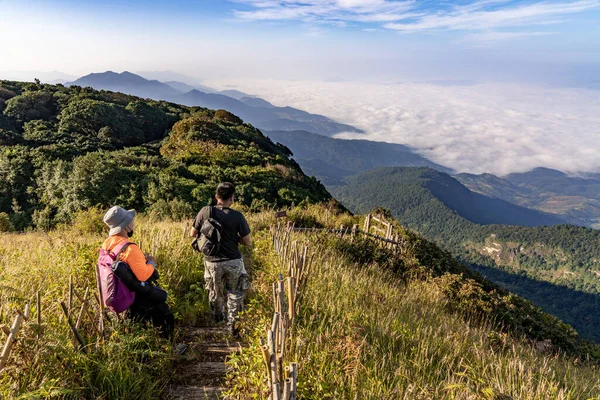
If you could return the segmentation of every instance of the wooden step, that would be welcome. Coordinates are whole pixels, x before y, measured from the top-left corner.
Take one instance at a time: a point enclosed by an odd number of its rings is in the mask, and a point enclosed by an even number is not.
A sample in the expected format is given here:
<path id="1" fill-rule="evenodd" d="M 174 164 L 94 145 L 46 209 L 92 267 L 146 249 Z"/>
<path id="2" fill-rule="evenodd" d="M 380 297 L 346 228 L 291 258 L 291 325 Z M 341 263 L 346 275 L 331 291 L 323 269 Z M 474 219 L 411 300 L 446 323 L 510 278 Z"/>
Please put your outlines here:
<path id="1" fill-rule="evenodd" d="M 195 364 L 188 366 L 189 370 L 194 372 L 194 373 L 209 377 L 213 377 L 216 376 L 220 377 L 224 377 L 227 371 L 226 365 L 222 362 L 216 362 L 209 361 L 205 362 L 199 362 Z"/>
<path id="2" fill-rule="evenodd" d="M 219 400 L 224 398 L 223 393 L 227 388 L 216 386 L 176 386 L 170 388 L 169 392 L 166 398 L 170 400 L 188 400 L 186 399 L 195 400 Z"/>

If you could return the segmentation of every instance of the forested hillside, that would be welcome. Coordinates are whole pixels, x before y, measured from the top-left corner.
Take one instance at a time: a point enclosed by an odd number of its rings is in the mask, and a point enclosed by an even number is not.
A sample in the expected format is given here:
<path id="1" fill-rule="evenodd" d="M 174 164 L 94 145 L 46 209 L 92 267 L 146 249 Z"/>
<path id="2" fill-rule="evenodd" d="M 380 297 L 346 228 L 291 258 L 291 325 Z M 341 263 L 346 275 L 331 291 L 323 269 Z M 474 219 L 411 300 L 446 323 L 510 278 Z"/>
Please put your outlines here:
<path id="1" fill-rule="evenodd" d="M 507 224 L 550 225 L 561 221 L 530 210 L 513 208 L 495 199 L 486 200 L 465 188 L 452 178 L 439 172 L 423 168 L 382 168 L 366 172 L 346 179 L 346 185 L 331 188 L 333 195 L 354 212 L 367 212 L 377 206 L 385 207 L 406 226 L 441 244 L 482 273 L 516 292 L 534 301 L 543 308 L 572 325 L 586 337 L 600 340 L 600 234 L 598 230 L 561 224 L 535 227 L 511 226 Z"/>
<path id="2" fill-rule="evenodd" d="M 285 146 L 275 144 L 258 130 L 227 111 L 183 106 L 163 101 L 144 100 L 133 96 L 81 87 L 0 81 L 0 230 L 23 229 L 30 226 L 45 228 L 69 221 L 76 211 L 98 205 L 104 207 L 114 203 L 163 216 L 181 217 L 188 216 L 211 199 L 218 181 L 232 181 L 238 185 L 239 202 L 255 209 L 268 205 L 283 205 L 326 200 L 332 197 L 316 179 L 307 177 L 290 157 L 291 153 Z"/>

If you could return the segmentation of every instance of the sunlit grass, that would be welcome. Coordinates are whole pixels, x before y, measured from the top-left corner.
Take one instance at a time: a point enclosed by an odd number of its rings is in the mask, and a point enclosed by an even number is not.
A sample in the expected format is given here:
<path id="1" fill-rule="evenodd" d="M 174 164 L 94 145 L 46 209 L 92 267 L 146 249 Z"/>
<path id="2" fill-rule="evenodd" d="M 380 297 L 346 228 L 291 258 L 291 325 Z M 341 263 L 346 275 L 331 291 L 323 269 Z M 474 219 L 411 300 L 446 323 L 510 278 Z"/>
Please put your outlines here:
<path id="1" fill-rule="evenodd" d="M 95 265 L 98 250 L 106 236 L 99 211 L 93 210 L 80 214 L 73 224 L 47 233 L 0 234 L 0 324 L 11 325 L 16 309 L 23 310 L 26 302 L 33 300 L 36 290 L 40 291 L 42 299 L 42 327 L 37 327 L 35 302 L 32 302 L 32 320 L 25 324 L 7 367 L 0 374 L 0 398 L 92 398 L 123 399 L 157 398 L 170 378 L 171 351 L 169 343 L 159 338 L 153 330 L 144 329 L 116 319 L 107 324 L 106 340 L 101 340 L 91 319 L 84 315 L 80 331 L 88 347 L 88 354 L 79 353 L 72 344 L 72 334 L 59 306 L 60 301 L 68 302 L 68 286 L 71 275 L 76 290 L 82 297 L 87 286 L 93 294 L 96 288 Z M 190 247 L 188 238 L 183 238 L 184 222 L 153 221 L 144 217 L 138 217 L 135 235 L 131 240 L 142 244 L 144 252 L 154 252 L 161 276 L 160 283 L 169 293 L 169 300 L 178 320 L 193 326 L 206 317 L 207 303 L 202 281 L 203 271 L 201 259 Z M 88 307 L 95 318 L 100 314 L 94 298 Z M 79 312 L 80 302 L 74 297 L 74 320 Z M 37 332 L 41 332 L 41 341 L 37 341 Z"/>
<path id="2" fill-rule="evenodd" d="M 299 396 L 307 399 L 600 399 L 600 371 L 596 364 L 587 364 L 563 355 L 539 353 L 529 341 L 497 330 L 495 325 L 479 318 L 475 320 L 454 308 L 441 287 L 443 280 L 424 278 L 403 280 L 395 273 L 374 262 L 355 264 L 342 251 L 341 240 L 296 234 L 294 239 L 311 243 L 311 251 L 318 256 L 300 306 L 300 313 L 288 360 L 299 363 Z M 272 249 L 270 234 L 260 234 L 254 252 L 257 296 L 246 316 L 245 329 L 252 344 L 230 363 L 236 367 L 230 374 L 233 395 L 243 398 L 262 398 L 265 394 L 267 378 L 266 369 L 260 355 L 259 338 L 264 337 L 272 311 L 269 283 L 283 270 Z M 322 208 L 314 222 L 335 227 L 339 221 Z"/>

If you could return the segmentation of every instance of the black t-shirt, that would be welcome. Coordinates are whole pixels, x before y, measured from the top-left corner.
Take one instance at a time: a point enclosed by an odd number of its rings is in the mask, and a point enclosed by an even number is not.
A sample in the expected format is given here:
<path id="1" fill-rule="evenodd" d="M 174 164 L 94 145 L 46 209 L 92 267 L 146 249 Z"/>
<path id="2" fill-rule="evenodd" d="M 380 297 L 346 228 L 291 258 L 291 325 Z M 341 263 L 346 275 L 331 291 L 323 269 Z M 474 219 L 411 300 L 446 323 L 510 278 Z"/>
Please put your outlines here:
<path id="1" fill-rule="evenodd" d="M 238 247 L 239 239 L 250 234 L 250 228 L 245 218 L 241 212 L 228 208 L 223 208 L 215 206 L 212 209 L 212 217 L 220 222 L 223 227 L 221 234 L 221 244 L 218 253 L 214 256 L 205 256 L 205 260 L 214 262 L 238 259 L 243 257 Z M 204 221 L 210 218 L 211 207 L 207 206 L 202 208 L 194 220 L 193 227 L 199 232 Z"/>

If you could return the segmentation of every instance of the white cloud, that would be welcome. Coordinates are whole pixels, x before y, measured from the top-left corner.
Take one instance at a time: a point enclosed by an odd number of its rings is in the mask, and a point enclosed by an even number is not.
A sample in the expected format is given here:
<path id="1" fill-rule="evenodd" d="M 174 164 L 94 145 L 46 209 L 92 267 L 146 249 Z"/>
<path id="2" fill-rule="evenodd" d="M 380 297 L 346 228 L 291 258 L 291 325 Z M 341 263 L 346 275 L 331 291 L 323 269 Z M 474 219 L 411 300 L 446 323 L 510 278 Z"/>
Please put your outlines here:
<path id="1" fill-rule="evenodd" d="M 495 2 L 486 1 L 473 3 L 466 7 L 456 7 L 447 13 L 432 13 L 410 22 L 391 23 L 384 25 L 390 29 L 413 32 L 418 31 L 441 29 L 452 30 L 464 30 L 468 31 L 549 24 L 558 21 L 554 18 L 564 15 L 583 12 L 592 9 L 600 7 L 600 0 L 580 0 L 572 2 L 541 2 L 516 6 L 508 6 L 504 8 L 487 8 Z"/>
<path id="2" fill-rule="evenodd" d="M 596 112 L 600 107 L 600 92 L 581 89 L 562 89 L 517 85 L 486 84 L 467 86 L 445 86 L 429 84 L 379 84 L 302 81 L 256 81 L 239 83 L 240 89 L 263 96 L 274 104 L 294 106 L 315 113 L 321 113 L 342 122 L 356 126 L 366 131 L 365 135 L 340 135 L 347 138 L 362 138 L 410 145 L 431 160 L 463 172 L 480 173 L 489 172 L 500 175 L 543 167 L 555 168 L 569 173 L 588 172 L 600 172 L 600 115 Z"/>
<path id="3" fill-rule="evenodd" d="M 562 22 L 562 17 L 572 14 L 580 13 L 600 7 L 600 0 L 581 0 L 556 2 L 542 1 L 516 5 L 509 0 L 483 0 L 461 5 L 449 5 L 445 3 L 423 3 L 407 0 L 229 0 L 251 7 L 248 11 L 233 10 L 237 17 L 248 20 L 298 20 L 308 22 L 326 22 L 337 21 L 373 23 L 380 23 L 387 29 L 408 32 L 439 30 L 454 30 L 473 31 L 544 25 Z"/>
<path id="4" fill-rule="evenodd" d="M 232 2 L 250 6 L 255 9 L 247 11 L 234 10 L 234 14 L 240 18 L 250 20 L 299 20 L 308 22 L 325 21 L 368 22 L 390 22 L 420 15 L 406 12 L 414 7 L 415 2 L 410 0 L 306 0 L 302 1 L 290 0 L 269 1 L 261 0 L 233 0 Z"/>

